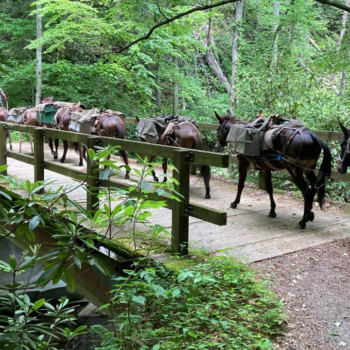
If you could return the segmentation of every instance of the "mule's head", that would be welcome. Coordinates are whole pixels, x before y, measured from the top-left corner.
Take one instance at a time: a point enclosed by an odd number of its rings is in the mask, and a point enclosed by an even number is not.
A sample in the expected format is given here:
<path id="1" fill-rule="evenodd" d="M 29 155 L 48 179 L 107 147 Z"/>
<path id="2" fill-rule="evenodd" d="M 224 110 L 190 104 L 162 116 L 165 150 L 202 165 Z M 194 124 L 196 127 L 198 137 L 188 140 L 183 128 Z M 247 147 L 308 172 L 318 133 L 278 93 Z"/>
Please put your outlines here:
<path id="1" fill-rule="evenodd" d="M 343 132 L 344 136 L 343 140 L 341 143 L 341 148 L 340 155 L 337 160 L 337 168 L 338 172 L 343 174 L 346 173 L 347 169 L 350 165 L 350 130 L 348 130 L 340 121 L 339 124 Z"/>
<path id="2" fill-rule="evenodd" d="M 47 97 L 43 98 L 42 103 L 43 104 L 49 104 L 53 103 L 54 98 L 52 97 L 54 96 L 49 96 L 51 97 Z"/>
<path id="3" fill-rule="evenodd" d="M 218 119 L 219 125 L 217 129 L 217 137 L 218 135 L 217 141 L 215 146 L 215 150 L 220 151 L 222 151 L 227 145 L 227 137 L 230 130 L 232 126 L 232 124 L 237 123 L 238 119 L 237 119 L 232 115 L 230 111 L 228 111 L 226 115 L 220 116 L 218 114 L 215 110 L 214 112 L 217 119 Z"/>

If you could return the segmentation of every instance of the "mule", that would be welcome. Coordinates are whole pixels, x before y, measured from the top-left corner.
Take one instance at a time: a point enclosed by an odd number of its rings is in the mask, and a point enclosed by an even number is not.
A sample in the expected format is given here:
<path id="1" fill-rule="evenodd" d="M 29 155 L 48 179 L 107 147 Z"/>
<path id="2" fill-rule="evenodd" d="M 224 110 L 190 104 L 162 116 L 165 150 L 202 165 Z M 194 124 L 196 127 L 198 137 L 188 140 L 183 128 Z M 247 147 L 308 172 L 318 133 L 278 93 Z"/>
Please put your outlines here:
<path id="1" fill-rule="evenodd" d="M 49 123 L 44 123 L 40 122 L 40 124 L 37 119 L 37 114 L 38 112 L 36 107 L 34 107 L 25 110 L 22 116 L 22 124 L 32 126 L 38 126 L 46 128 L 53 128 L 54 125 Z M 48 142 L 52 153 L 53 150 L 53 140 L 49 137 Z M 32 139 L 32 135 L 30 135 L 30 140 L 32 152 L 33 153 Z M 55 141 L 56 145 L 56 149 L 57 149 L 59 140 Z M 20 145 L 21 147 L 21 142 Z"/>
<path id="2" fill-rule="evenodd" d="M 294 127 L 290 126 L 280 125 L 272 141 L 272 147 L 267 151 L 263 151 L 259 157 L 246 156 L 243 154 L 237 154 L 238 161 L 239 181 L 237 194 L 235 200 L 230 204 L 231 208 L 236 208 L 240 201 L 248 170 L 252 167 L 263 172 L 265 176 L 266 188 L 270 198 L 270 208 L 269 217 L 276 217 L 276 204 L 273 197 L 273 190 L 271 176 L 271 172 L 286 169 L 291 176 L 293 183 L 298 187 L 302 194 L 304 199 L 304 211 L 302 220 L 298 223 L 301 229 L 305 228 L 307 222 L 312 222 L 315 216 L 312 210 L 314 197 L 318 193 L 318 202 L 322 210 L 323 200 L 325 195 L 326 181 L 326 177 L 330 176 L 332 159 L 330 151 L 328 147 L 314 132 L 307 128 Z M 227 146 L 227 137 L 232 126 L 241 122 L 229 112 L 225 116 L 220 116 L 214 112 L 219 124 L 217 131 L 218 135 L 216 147 L 219 151 Z M 323 158 L 317 178 L 315 173 L 316 164 L 323 150 Z"/>
<path id="3" fill-rule="evenodd" d="M 23 124 L 23 118 L 26 111 L 32 108 L 33 107 L 27 106 L 23 107 L 12 108 L 8 113 L 8 122 L 18 124 Z M 22 151 L 23 136 L 23 132 L 19 131 L 19 153 L 23 152 Z M 33 154 L 33 139 L 31 133 L 29 139 L 29 140 L 31 148 L 31 154 Z"/>
<path id="4" fill-rule="evenodd" d="M 0 107 L 0 121 L 3 122 L 7 122 L 8 120 L 8 112 L 6 108 L 4 107 Z M 10 139 L 9 140 L 10 148 L 11 152 L 13 150 L 12 145 L 11 138 L 11 134 L 9 130 L 7 128 L 6 130 L 6 138 Z"/>
<path id="5" fill-rule="evenodd" d="M 69 102 L 66 106 L 58 108 L 58 109 L 54 117 L 54 128 L 59 130 L 70 131 L 69 127 L 71 119 L 71 112 L 84 112 L 80 107 L 80 102 L 76 104 L 70 103 Z M 74 148 L 76 152 L 79 156 L 79 166 L 83 166 L 83 157 L 86 161 L 85 153 L 82 150 L 81 144 L 77 142 L 72 142 L 72 148 Z M 55 139 L 55 150 L 53 147 L 52 140 L 49 139 L 49 146 L 54 159 L 58 159 L 58 151 L 59 139 Z M 63 153 L 60 162 L 63 163 L 65 162 L 68 149 L 69 145 L 67 140 L 63 140 Z"/>
<path id="6" fill-rule="evenodd" d="M 171 146 L 176 147 L 192 149 L 203 150 L 203 144 L 202 137 L 196 125 L 191 122 L 174 122 L 170 121 L 167 125 L 166 130 L 159 134 L 158 144 Z M 203 178 L 205 187 L 205 199 L 211 199 L 210 190 L 210 186 L 211 172 L 210 167 L 206 165 L 202 165 L 200 169 L 201 174 Z M 167 158 L 163 158 L 162 166 L 165 176 L 167 173 Z M 158 182 L 159 180 L 156 176 L 154 169 L 152 169 L 152 173 L 154 181 Z M 150 162 L 156 157 L 152 156 L 148 158 L 148 162 Z M 164 176 L 163 182 L 166 182 L 167 178 L 168 177 Z M 141 119 L 137 118 L 137 122 L 139 123 Z M 141 141 L 145 141 L 141 136 Z M 159 132 L 159 128 L 157 128 L 157 132 Z"/>
<path id="7" fill-rule="evenodd" d="M 339 173 L 343 174 L 347 172 L 347 169 L 350 165 L 350 129 L 347 129 L 340 121 L 339 124 L 344 136 L 342 141 L 341 144 L 341 148 L 340 155 L 337 160 L 337 169 Z"/>
<path id="8" fill-rule="evenodd" d="M 125 139 L 126 131 L 126 127 L 124 122 L 122 118 L 126 116 L 122 113 L 109 110 L 106 111 L 101 113 L 100 115 L 94 122 L 95 133 L 101 136 L 114 137 L 120 139 Z M 123 150 L 120 150 L 120 154 L 125 164 L 126 168 L 126 173 L 124 178 L 129 179 L 130 170 L 127 151 Z"/>

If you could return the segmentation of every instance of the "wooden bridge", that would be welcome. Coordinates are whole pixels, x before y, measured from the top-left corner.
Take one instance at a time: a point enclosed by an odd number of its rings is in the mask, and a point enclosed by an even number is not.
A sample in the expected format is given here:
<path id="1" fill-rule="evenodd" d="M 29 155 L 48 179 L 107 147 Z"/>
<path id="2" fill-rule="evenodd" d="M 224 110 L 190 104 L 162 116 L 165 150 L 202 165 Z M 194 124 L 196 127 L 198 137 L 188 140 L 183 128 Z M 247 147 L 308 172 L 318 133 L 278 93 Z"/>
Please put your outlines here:
<path id="1" fill-rule="evenodd" d="M 190 196 L 189 200 L 199 208 L 204 207 L 209 207 L 218 213 L 227 212 L 227 224 L 222 227 L 193 216 L 189 217 L 189 247 L 201 249 L 211 252 L 233 255 L 238 258 L 248 262 L 256 261 L 284 254 L 338 239 L 350 237 L 350 212 L 336 211 L 327 208 L 322 212 L 316 205 L 315 212 L 315 221 L 307 224 L 307 228 L 303 230 L 296 228 L 303 214 L 303 204 L 302 200 L 293 199 L 285 194 L 275 194 L 277 218 L 272 219 L 267 217 L 270 205 L 268 197 L 265 191 L 257 190 L 248 187 L 244 190 L 241 203 L 238 209 L 230 209 L 229 205 L 233 201 L 237 184 L 214 177 L 211 183 L 211 192 L 212 198 L 208 200 L 203 199 L 205 191 L 202 180 L 195 176 L 191 176 L 189 186 Z M 8 175 L 22 181 L 26 180 L 35 181 L 34 165 L 7 157 Z M 154 211 L 150 220 L 152 224 L 160 224 L 171 230 L 172 226 L 172 211 L 164 208 Z M 45 179 L 49 178 L 56 181 L 53 186 L 76 183 L 74 179 L 49 170 L 45 170 Z M 86 166 L 78 168 L 78 156 L 70 150 L 66 162 L 66 173 L 73 171 L 86 172 Z M 73 199 L 86 204 L 86 193 L 81 187 L 68 195 Z M 44 160 L 47 164 L 53 161 L 47 144 L 44 149 Z M 116 176 L 117 182 L 128 184 L 128 180 L 123 180 L 124 172 Z M 132 168 L 140 167 L 135 161 L 131 160 L 130 164 Z M 29 153 L 29 144 L 25 144 L 24 151 Z M 14 154 L 18 149 L 18 145 L 14 144 Z M 122 165 L 120 158 L 115 158 L 118 163 Z M 59 165 L 59 160 L 55 161 Z"/>

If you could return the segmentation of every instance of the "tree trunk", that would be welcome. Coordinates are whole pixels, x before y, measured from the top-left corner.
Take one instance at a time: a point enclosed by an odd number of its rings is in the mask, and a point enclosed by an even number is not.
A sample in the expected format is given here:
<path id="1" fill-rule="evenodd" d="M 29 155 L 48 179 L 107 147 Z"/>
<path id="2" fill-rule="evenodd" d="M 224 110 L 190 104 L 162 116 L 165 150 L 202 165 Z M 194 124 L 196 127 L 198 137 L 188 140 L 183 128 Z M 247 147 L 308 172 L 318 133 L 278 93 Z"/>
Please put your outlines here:
<path id="1" fill-rule="evenodd" d="M 205 62 L 212 71 L 218 80 L 220 81 L 227 92 L 228 94 L 230 91 L 230 84 L 224 73 L 221 68 L 219 63 L 215 57 L 210 47 L 214 42 L 211 32 L 210 22 L 209 21 L 209 25 L 202 26 L 201 29 L 206 31 L 206 39 L 203 41 L 202 39 L 202 44 L 207 48 L 204 60 L 205 60 Z"/>
<path id="2" fill-rule="evenodd" d="M 278 54 L 278 25 L 279 19 L 280 5 L 279 1 L 275 1 L 273 7 L 274 5 L 274 15 L 276 18 L 276 23 L 273 27 L 275 36 L 274 40 L 272 56 L 271 63 L 271 67 L 277 66 Z"/>
<path id="3" fill-rule="evenodd" d="M 236 106 L 236 78 L 238 54 L 238 45 L 239 33 L 239 29 L 241 25 L 243 14 L 243 0 L 241 0 L 236 3 L 236 8 L 235 23 L 233 35 L 232 52 L 232 70 L 230 90 L 229 105 L 232 110 L 235 110 Z"/>
<path id="4" fill-rule="evenodd" d="M 156 79 L 155 77 L 157 87 L 155 93 L 155 97 L 157 109 L 157 112 L 160 112 L 161 110 L 161 92 L 160 85 L 159 68 L 159 63 L 156 68 Z"/>
<path id="5" fill-rule="evenodd" d="M 174 117 L 178 115 L 178 106 L 179 102 L 178 89 L 179 91 L 177 78 L 178 68 L 178 58 L 176 57 L 174 57 L 175 75 L 173 86 L 173 115 Z"/>
<path id="6" fill-rule="evenodd" d="M 346 32 L 346 27 L 348 15 L 348 12 L 344 10 L 343 15 L 342 22 L 342 26 L 339 37 L 337 47 L 337 51 L 340 51 L 342 46 L 342 42 L 345 34 Z M 346 72 L 344 71 L 343 70 L 342 75 L 340 89 L 340 94 L 343 95 L 344 95 L 345 85 L 346 87 Z M 350 6 L 350 0 L 347 0 L 346 2 L 346 6 Z M 333 74 L 331 78 L 332 83 L 335 77 L 335 74 Z"/>
<path id="7" fill-rule="evenodd" d="M 36 92 L 35 103 L 36 105 L 41 103 L 41 98 L 42 76 L 42 47 L 41 45 L 37 48 L 36 53 Z M 41 5 L 39 1 L 37 4 L 37 21 L 36 25 L 37 29 L 37 39 L 41 39 L 42 35 L 42 26 L 41 9 Z"/>

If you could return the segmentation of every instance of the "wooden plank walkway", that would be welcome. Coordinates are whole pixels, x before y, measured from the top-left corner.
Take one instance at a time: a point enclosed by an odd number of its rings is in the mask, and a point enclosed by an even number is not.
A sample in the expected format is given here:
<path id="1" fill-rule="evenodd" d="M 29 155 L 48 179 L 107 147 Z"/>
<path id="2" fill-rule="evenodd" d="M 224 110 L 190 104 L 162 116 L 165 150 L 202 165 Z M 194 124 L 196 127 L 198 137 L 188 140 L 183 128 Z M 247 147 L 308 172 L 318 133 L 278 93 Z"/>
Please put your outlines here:
<path id="1" fill-rule="evenodd" d="M 249 188 L 245 189 L 238 209 L 230 209 L 229 204 L 233 201 L 236 191 L 236 184 L 214 178 L 211 182 L 211 199 L 204 200 L 204 188 L 202 179 L 192 175 L 191 180 L 191 200 L 192 202 L 228 212 L 227 226 L 218 226 L 190 217 L 190 238 L 189 247 L 201 249 L 211 252 L 233 255 L 237 258 L 247 262 L 253 262 L 293 252 L 298 250 L 343 238 L 350 237 L 350 212 L 330 210 L 321 211 L 316 204 L 315 211 L 315 221 L 307 224 L 307 228 L 303 230 L 298 229 L 297 225 L 303 214 L 303 203 L 285 195 L 279 194 L 275 195 L 277 218 L 272 219 L 267 217 L 270 205 L 266 192 Z M 33 181 L 33 166 L 8 158 L 8 175 L 22 181 L 28 180 Z M 153 212 L 150 223 L 163 225 L 171 231 L 171 212 L 164 208 Z M 45 179 L 49 178 L 56 181 L 53 186 L 67 185 L 77 183 L 70 178 L 45 170 Z M 83 170 L 78 165 L 78 157 L 73 151 L 69 151 L 65 166 L 79 170 Z M 84 202 L 86 197 L 85 191 L 81 187 L 69 194 L 71 198 L 79 201 Z M 45 160 L 53 161 L 47 145 L 45 152 Z M 124 176 L 124 171 L 116 177 L 121 181 Z M 131 159 L 130 167 L 137 167 L 136 163 Z M 25 152 L 29 150 L 29 144 L 24 145 Z M 18 145 L 14 144 L 14 150 L 18 150 Z M 118 164 L 123 165 L 117 157 Z"/>

